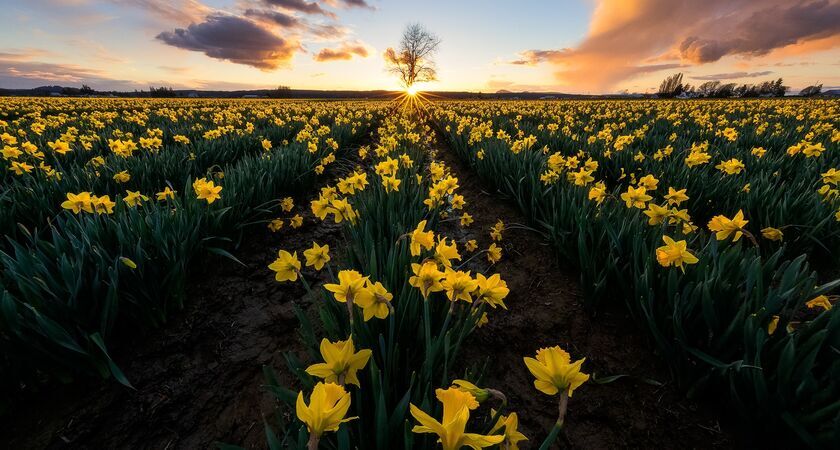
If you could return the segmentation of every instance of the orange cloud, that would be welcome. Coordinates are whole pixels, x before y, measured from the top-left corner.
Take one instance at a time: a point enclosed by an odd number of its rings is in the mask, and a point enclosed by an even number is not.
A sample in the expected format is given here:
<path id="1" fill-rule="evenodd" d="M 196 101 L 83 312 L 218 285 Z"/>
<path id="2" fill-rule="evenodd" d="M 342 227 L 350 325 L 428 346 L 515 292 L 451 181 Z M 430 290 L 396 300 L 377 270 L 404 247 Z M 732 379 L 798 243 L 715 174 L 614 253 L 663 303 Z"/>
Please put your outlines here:
<path id="1" fill-rule="evenodd" d="M 614 87 L 617 83 L 648 73 L 690 65 L 713 62 L 727 56 L 750 58 L 769 54 L 779 50 L 796 48 L 805 52 L 815 41 L 836 48 L 840 29 L 840 0 L 706 0 L 702 2 L 663 0 L 598 0 L 587 35 L 577 47 L 559 50 L 530 50 L 523 52 L 511 63 L 521 65 L 548 63 L 558 67 L 556 74 L 558 81 L 573 88 L 604 90 Z"/>
<path id="2" fill-rule="evenodd" d="M 314 56 L 314 60 L 320 62 L 324 62 L 342 60 L 349 60 L 356 56 L 363 58 L 366 58 L 370 53 L 367 47 L 360 43 L 346 43 L 337 48 L 333 49 L 329 48 L 325 48 L 321 50 Z"/>

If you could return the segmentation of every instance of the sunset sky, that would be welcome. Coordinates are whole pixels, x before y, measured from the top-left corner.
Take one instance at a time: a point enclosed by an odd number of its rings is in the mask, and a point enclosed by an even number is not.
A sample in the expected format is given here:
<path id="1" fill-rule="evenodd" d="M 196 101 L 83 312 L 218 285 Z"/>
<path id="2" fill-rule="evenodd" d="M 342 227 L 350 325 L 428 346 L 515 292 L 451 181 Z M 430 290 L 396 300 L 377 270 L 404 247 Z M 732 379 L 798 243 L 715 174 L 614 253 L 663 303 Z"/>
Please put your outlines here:
<path id="1" fill-rule="evenodd" d="M 509 1 L 274 0 L 3 0 L 4 25 L 0 29 L 0 88 L 25 88 L 47 85 L 79 86 L 84 83 L 100 90 L 131 90 L 163 85 L 181 89 L 251 89 L 285 85 L 299 89 L 395 89 L 398 84 L 384 71 L 383 51 L 397 45 L 404 26 L 417 21 L 438 35 L 442 42 L 438 56 L 439 80 L 421 89 L 495 92 L 499 89 L 580 93 L 646 92 L 656 88 L 664 76 L 683 71 L 687 82 L 697 85 L 707 80 L 750 83 L 781 77 L 795 90 L 817 82 L 828 88 L 840 87 L 840 0 L 601 0 Z"/>

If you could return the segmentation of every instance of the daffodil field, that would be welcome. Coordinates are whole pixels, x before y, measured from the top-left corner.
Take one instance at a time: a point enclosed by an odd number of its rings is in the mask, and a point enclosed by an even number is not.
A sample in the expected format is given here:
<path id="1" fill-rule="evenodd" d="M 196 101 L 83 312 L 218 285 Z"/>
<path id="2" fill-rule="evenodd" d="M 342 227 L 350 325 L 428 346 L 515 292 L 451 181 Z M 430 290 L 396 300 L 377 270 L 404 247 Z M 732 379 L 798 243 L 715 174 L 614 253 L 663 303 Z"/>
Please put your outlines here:
<path id="1" fill-rule="evenodd" d="M 342 154 L 342 148 L 362 138 L 380 113 L 379 108 L 344 105 L 335 109 L 319 103 L 251 104 L 216 101 L 192 102 L 117 100 L 22 100 L 4 101 L 0 137 L 3 142 L 2 192 L 0 196 L 0 227 L 6 238 L 1 245 L 2 361 L 0 368 L 5 385 L 37 377 L 67 379 L 85 372 L 114 377 L 124 384 L 130 384 L 108 354 L 108 341 L 127 328 L 134 332 L 164 323 L 171 312 L 181 307 L 187 272 L 196 270 L 194 258 L 208 252 L 229 256 L 225 244 L 241 235 L 245 225 L 274 215 L 283 208 L 280 198 L 312 189 L 319 174 Z"/>
<path id="2" fill-rule="evenodd" d="M 837 101 L 614 101 L 455 103 L 434 108 L 433 114 L 453 148 L 495 191 L 511 199 L 548 237 L 561 257 L 580 270 L 581 284 L 593 311 L 607 302 L 623 302 L 690 395 L 718 395 L 757 431 L 815 447 L 827 447 L 840 440 L 840 314 L 834 306 L 840 281 L 836 279 L 840 231 L 840 163 Z"/>
<path id="3" fill-rule="evenodd" d="M 284 367 L 264 365 L 264 389 L 273 399 L 263 425 L 269 449 L 561 448 L 565 426 L 575 421 L 575 403 L 609 379 L 596 377 L 575 347 L 539 343 L 513 363 L 528 370 L 528 395 L 550 398 L 553 405 L 548 429 L 520 431 L 519 419 L 532 413 L 508 402 L 507 386 L 482 384 L 499 361 L 474 364 L 472 335 L 489 322 L 504 322 L 511 290 L 498 263 L 508 257 L 504 241 L 512 226 L 494 217 L 490 229 L 472 230 L 475 212 L 463 194 L 458 170 L 470 170 L 493 198 L 514 204 L 528 222 L 514 227 L 539 235 L 550 255 L 578 276 L 585 306 L 593 318 L 616 305 L 626 311 L 683 396 L 707 402 L 744 434 L 796 446 L 828 448 L 840 441 L 840 313 L 837 308 L 840 237 L 840 102 L 829 100 L 650 101 L 636 100 L 387 102 L 375 101 L 60 99 L 17 98 L 0 103 L 0 231 L 0 389 L 11 392 L 99 377 L 132 387 L 132 377 L 111 350 L 132 337 L 166 327 L 188 300 L 192 277 L 202 277 L 205 265 L 239 261 L 240 244 L 261 228 L 279 236 L 310 223 L 339 228 L 340 243 L 312 240 L 300 254 L 279 237 L 267 266 L 277 290 L 300 286 L 314 302 L 294 301 L 299 346 L 284 351 Z M 474 235 L 488 235 L 490 244 L 479 247 Z M 238 442 L 217 443 L 220 448 L 235 449 Z"/>

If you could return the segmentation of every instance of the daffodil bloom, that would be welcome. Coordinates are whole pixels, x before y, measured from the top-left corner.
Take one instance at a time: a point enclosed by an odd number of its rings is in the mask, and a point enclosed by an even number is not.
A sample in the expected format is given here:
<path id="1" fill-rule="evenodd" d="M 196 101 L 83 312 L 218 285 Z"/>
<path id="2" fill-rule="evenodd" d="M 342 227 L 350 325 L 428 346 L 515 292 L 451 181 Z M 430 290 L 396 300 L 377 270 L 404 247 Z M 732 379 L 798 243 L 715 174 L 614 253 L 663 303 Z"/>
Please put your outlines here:
<path id="1" fill-rule="evenodd" d="M 490 430 L 490 434 L 496 434 L 503 429 L 505 430 L 502 435 L 504 439 L 499 447 L 505 450 L 519 450 L 518 444 L 519 442 L 528 440 L 528 438 L 522 433 L 518 431 L 518 414 L 514 412 L 506 416 L 504 415 L 500 415 L 496 423 Z M 496 415 L 496 411 L 491 408 L 491 417 Z"/>
<path id="2" fill-rule="evenodd" d="M 695 264 L 700 260 L 687 250 L 687 242 L 683 240 L 676 242 L 668 236 L 662 236 L 665 245 L 656 249 L 656 257 L 659 264 L 664 267 L 674 266 L 678 267 L 684 272 L 684 264 Z"/>
<path id="3" fill-rule="evenodd" d="M 222 186 L 216 186 L 214 182 L 203 178 L 196 180 L 193 184 L 193 188 L 198 199 L 202 200 L 206 200 L 208 204 L 212 204 L 217 200 L 221 198 L 220 193 L 223 189 Z"/>
<path id="4" fill-rule="evenodd" d="M 494 243 L 492 243 L 487 250 L 487 256 L 490 263 L 494 264 L 500 260 L 502 256 L 502 249 Z"/>
<path id="5" fill-rule="evenodd" d="M 744 226 L 750 221 L 744 220 L 743 210 L 739 210 L 733 218 L 729 219 L 722 215 L 714 216 L 708 224 L 709 230 L 716 233 L 716 240 L 724 240 L 734 233 L 733 242 L 738 241 L 743 234 Z"/>
<path id="6" fill-rule="evenodd" d="M 317 200 L 313 200 L 311 203 L 311 207 L 312 213 L 322 221 L 326 218 L 327 215 L 333 212 L 330 199 L 322 196 Z"/>
<path id="7" fill-rule="evenodd" d="M 444 289 L 440 281 L 444 277 L 444 273 L 439 270 L 436 263 L 432 261 L 427 261 L 422 264 L 412 263 L 412 271 L 414 275 L 409 278 L 409 284 L 414 287 L 420 289 L 421 293 L 426 300 L 431 292 L 438 292 Z"/>
<path id="8" fill-rule="evenodd" d="M 420 423 L 411 430 L 415 433 L 425 433 L 438 435 L 438 441 L 442 446 L 443 450 L 459 450 L 463 447 L 469 447 L 473 449 L 478 449 L 492 446 L 500 443 L 504 440 L 504 436 L 496 435 L 488 436 L 464 432 L 470 415 L 470 410 L 478 408 L 478 403 L 472 394 L 460 390 L 456 388 L 436 389 L 436 397 L 443 405 L 442 421 L 438 421 L 411 403 L 410 410 L 412 416 Z"/>
<path id="9" fill-rule="evenodd" d="M 669 187 L 668 192 L 664 197 L 669 205 L 679 206 L 683 202 L 690 198 L 686 195 L 686 189 L 677 190 L 672 187 Z"/>
<path id="10" fill-rule="evenodd" d="M 447 269 L 445 273 L 445 277 L 441 283 L 447 297 L 450 301 L 454 302 L 461 300 L 472 303 L 472 292 L 476 289 L 477 285 L 476 281 L 471 277 L 469 271 L 466 272 Z"/>
<path id="11" fill-rule="evenodd" d="M 94 210 L 98 214 L 112 214 L 116 203 L 112 202 L 109 195 L 102 196 L 91 196 L 91 204 Z"/>
<path id="12" fill-rule="evenodd" d="M 296 403 L 296 415 L 306 426 L 310 434 L 309 449 L 316 450 L 321 436 L 326 432 L 336 432 L 342 423 L 355 419 L 355 417 L 345 418 L 351 404 L 351 396 L 343 387 L 337 384 L 320 382 L 315 385 L 308 405 L 304 399 L 303 392 L 299 392 Z"/>
<path id="13" fill-rule="evenodd" d="M 78 214 L 83 211 L 90 213 L 93 213 L 93 207 L 91 195 L 89 192 L 80 192 L 79 194 L 67 193 L 66 198 L 68 199 L 61 204 L 62 209 L 72 210 L 74 214 Z"/>
<path id="14" fill-rule="evenodd" d="M 658 186 L 659 180 L 654 177 L 654 176 L 649 174 L 639 179 L 638 185 L 644 188 L 649 191 L 655 191 Z"/>
<path id="15" fill-rule="evenodd" d="M 495 309 L 498 305 L 507 310 L 504 300 L 508 295 L 510 291 L 506 283 L 499 274 L 494 274 L 488 278 L 480 273 L 476 275 L 476 282 L 477 286 L 476 293 L 476 301 L 483 301 Z"/>
<path id="16" fill-rule="evenodd" d="M 127 206 L 131 207 L 135 207 L 141 204 L 145 201 L 149 201 L 149 197 L 143 195 L 138 191 L 126 191 L 126 195 L 123 199 Z"/>
<path id="17" fill-rule="evenodd" d="M 287 197 L 283 199 L 282 199 L 280 203 L 281 209 L 285 212 L 290 212 L 294 207 L 294 202 L 292 198 L 291 197 Z"/>
<path id="18" fill-rule="evenodd" d="M 806 302 L 806 305 L 809 309 L 822 308 L 827 311 L 832 309 L 832 305 L 829 299 L 826 295 L 820 295 Z"/>
<path id="19" fill-rule="evenodd" d="M 268 139 L 263 139 L 261 142 L 261 144 L 262 148 L 266 151 L 270 150 L 272 147 L 272 142 Z"/>
<path id="20" fill-rule="evenodd" d="M 281 229 L 282 229 L 285 224 L 284 220 L 279 218 L 276 218 L 271 220 L 268 224 L 268 229 L 273 232 L 275 233 Z"/>
<path id="21" fill-rule="evenodd" d="M 490 234 L 491 238 L 495 241 L 502 241 L 502 234 L 505 230 L 505 224 L 499 219 L 496 224 L 491 228 Z"/>
<path id="22" fill-rule="evenodd" d="M 473 223 L 474 221 L 473 217 L 469 214 L 465 212 L 461 215 L 460 220 L 460 224 L 462 227 L 466 227 Z"/>
<path id="23" fill-rule="evenodd" d="M 773 241 L 783 241 L 783 232 L 776 228 L 771 227 L 767 227 L 761 230 L 762 236 L 767 239 Z"/>
<path id="24" fill-rule="evenodd" d="M 399 191 L 399 187 L 402 181 L 393 176 L 383 176 L 382 179 L 382 184 L 384 188 L 387 193 Z"/>
<path id="25" fill-rule="evenodd" d="M 34 166 L 28 164 L 23 162 L 16 161 L 12 161 L 8 169 L 8 170 L 13 172 L 19 176 L 25 173 L 31 173 L 34 168 Z"/>
<path id="26" fill-rule="evenodd" d="M 435 260 L 439 262 L 443 266 L 448 268 L 451 267 L 451 260 L 460 260 L 461 258 L 457 248 L 457 243 L 452 239 L 451 244 L 447 244 L 448 239 L 444 237 L 439 239 L 438 243 L 435 248 Z"/>
<path id="27" fill-rule="evenodd" d="M 589 375 L 584 373 L 580 370 L 585 358 L 572 363 L 569 354 L 558 346 L 544 348 L 537 350 L 536 358 L 524 357 L 524 363 L 535 378 L 534 385 L 536 389 L 548 395 L 554 395 L 560 392 L 565 392 L 570 398 L 576 389 L 589 379 Z"/>
<path id="28" fill-rule="evenodd" d="M 650 203 L 647 210 L 642 212 L 649 217 L 648 224 L 654 226 L 662 224 L 670 215 L 670 210 L 666 207 L 661 206 L 651 203 Z"/>
<path id="29" fill-rule="evenodd" d="M 770 335 L 774 334 L 778 326 L 778 325 L 780 318 L 778 315 L 773 315 L 775 316 L 772 316 L 771 320 L 768 324 L 767 329 L 768 334 Z"/>
<path id="30" fill-rule="evenodd" d="M 387 291 L 387 289 L 379 282 L 372 283 L 368 280 L 364 289 L 357 296 L 355 300 L 357 306 L 361 307 L 363 311 L 363 320 L 366 322 L 375 317 L 379 319 L 386 319 L 392 310 L 390 303 L 393 298 L 393 294 Z"/>
<path id="31" fill-rule="evenodd" d="M 324 362 L 311 365 L 305 370 L 308 374 L 322 379 L 327 383 L 336 383 L 340 385 L 349 384 L 361 386 L 356 373 L 365 367 L 372 353 L 370 349 L 362 349 L 356 352 L 351 335 L 346 341 L 331 342 L 325 338 L 320 342 L 320 352 Z"/>
<path id="32" fill-rule="evenodd" d="M 131 177 L 130 178 L 130 174 L 126 171 L 121 171 L 114 175 L 113 178 L 116 182 L 121 183 L 125 183 L 129 181 Z"/>
<path id="33" fill-rule="evenodd" d="M 734 158 L 722 162 L 714 167 L 728 175 L 739 174 L 743 171 L 745 167 L 743 163 L 739 159 Z"/>
<path id="34" fill-rule="evenodd" d="M 606 198 L 606 189 L 605 185 L 601 182 L 599 182 L 593 187 L 589 189 L 588 196 L 588 200 L 593 200 L 600 205 Z"/>
<path id="35" fill-rule="evenodd" d="M 326 263 L 330 261 L 329 249 L 329 245 L 326 244 L 322 246 L 314 242 L 313 245 L 310 249 L 305 250 L 303 254 L 306 259 L 306 267 L 315 267 L 315 270 L 321 270 Z"/>
<path id="36" fill-rule="evenodd" d="M 371 294 L 365 287 L 368 279 L 355 270 L 341 270 L 338 275 L 338 283 L 325 284 L 324 288 L 333 293 L 335 300 L 341 303 L 345 303 L 347 307 L 348 317 L 351 324 L 354 322 L 354 303 L 359 296 L 370 296 Z"/>
<path id="37" fill-rule="evenodd" d="M 268 266 L 271 270 L 275 272 L 275 280 L 279 282 L 290 281 L 296 281 L 301 267 L 301 264 L 297 256 L 297 253 L 291 254 L 283 249 L 278 252 L 278 258 L 273 263 Z"/>
<path id="38" fill-rule="evenodd" d="M 629 185 L 626 192 L 621 194 L 621 198 L 625 203 L 627 208 L 635 208 L 644 209 L 648 201 L 652 200 L 651 196 L 646 194 L 647 190 L 643 187 L 635 188 Z"/>
<path id="39" fill-rule="evenodd" d="M 71 150 L 68 143 L 60 140 L 55 140 L 57 141 L 47 143 L 50 148 L 56 153 L 63 155 L 67 153 Z"/>
<path id="40" fill-rule="evenodd" d="M 297 228 L 301 227 L 303 223 L 303 218 L 301 215 L 297 214 L 296 215 L 291 218 L 290 218 L 289 222 L 291 227 L 296 229 Z"/>
<path id="41" fill-rule="evenodd" d="M 469 252 L 474 252 L 477 248 L 477 242 L 475 239 L 471 239 L 467 241 L 465 245 L 465 249 Z"/>
<path id="42" fill-rule="evenodd" d="M 432 249 L 434 246 L 434 233 L 431 231 L 424 231 L 427 221 L 423 219 L 410 234 L 411 241 L 410 242 L 410 251 L 412 256 L 419 256 L 422 249 Z"/>
<path id="43" fill-rule="evenodd" d="M 168 187 L 168 186 L 162 191 L 157 193 L 155 198 L 159 201 L 163 201 L 168 199 L 172 199 L 174 200 L 176 192 Z"/>

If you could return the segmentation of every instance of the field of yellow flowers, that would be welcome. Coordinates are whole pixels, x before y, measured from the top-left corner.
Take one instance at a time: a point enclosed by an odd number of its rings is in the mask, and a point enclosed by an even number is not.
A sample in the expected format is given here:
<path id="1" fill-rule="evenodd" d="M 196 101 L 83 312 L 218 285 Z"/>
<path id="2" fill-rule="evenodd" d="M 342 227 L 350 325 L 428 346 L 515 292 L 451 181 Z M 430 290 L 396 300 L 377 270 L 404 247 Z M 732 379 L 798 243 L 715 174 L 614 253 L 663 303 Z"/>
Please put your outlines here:
<path id="1" fill-rule="evenodd" d="M 138 365 L 161 365 L 174 351 L 162 347 L 132 366 L 130 348 L 164 330 L 178 330 L 206 317 L 189 306 L 225 265 L 238 268 L 237 293 L 222 301 L 270 311 L 278 305 L 250 301 L 279 292 L 298 331 L 272 335 L 272 325 L 248 329 L 236 355 L 249 354 L 247 347 L 269 339 L 268 350 L 252 358 L 195 357 L 179 376 L 262 372 L 256 385 L 271 398 L 267 409 L 257 397 L 241 416 L 229 410 L 251 386 L 204 379 L 172 414 L 191 418 L 203 394 L 217 396 L 217 406 L 200 414 L 251 421 L 245 432 L 190 425 L 193 437 L 99 438 L 67 440 L 68 424 L 35 441 L 3 433 L 17 445 L 47 447 L 61 439 L 81 445 L 110 446 L 149 444 L 252 446 L 253 417 L 260 418 L 261 445 L 274 449 L 503 448 L 607 447 L 597 428 L 575 428 L 575 411 L 585 411 L 580 423 L 604 422 L 604 410 L 586 401 L 614 401 L 620 415 L 629 415 L 666 391 L 676 406 L 686 396 L 700 402 L 746 437 L 820 448 L 840 441 L 840 314 L 836 309 L 840 239 L 840 102 L 825 100 L 687 101 L 433 102 L 409 110 L 387 101 L 324 101 L 76 99 L 20 99 L 0 104 L 0 230 L 0 389 L 9 394 L 8 411 L 41 406 L 34 398 L 63 391 L 63 384 L 110 377 L 141 397 L 178 377 L 147 379 Z M 106 423 L 124 428 L 109 434 L 142 433 L 106 416 L 133 404 L 115 395 L 109 404 L 85 415 L 89 437 Z M 581 296 L 557 300 L 539 287 L 564 278 L 538 269 L 558 261 L 572 273 Z M 648 441 L 616 434 L 627 445 L 678 445 L 662 436 L 676 426 L 655 415 Z M 587 324 L 607 345 L 572 342 L 575 324 Z M 668 367 L 666 372 L 606 363 L 621 358 Z M 480 347 L 504 334 L 518 354 Z M 576 313 L 569 318 L 552 317 L 550 303 Z M 523 244 L 517 233 L 535 237 L 551 246 Z M 227 316 L 239 328 L 228 304 L 215 317 Z M 619 326 L 603 317 L 622 310 Z M 180 427 L 174 417 L 154 427 Z M 676 420 L 701 421 L 689 412 Z M 710 442 L 690 437 L 688 446 Z"/>

